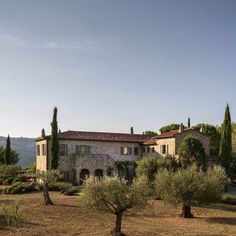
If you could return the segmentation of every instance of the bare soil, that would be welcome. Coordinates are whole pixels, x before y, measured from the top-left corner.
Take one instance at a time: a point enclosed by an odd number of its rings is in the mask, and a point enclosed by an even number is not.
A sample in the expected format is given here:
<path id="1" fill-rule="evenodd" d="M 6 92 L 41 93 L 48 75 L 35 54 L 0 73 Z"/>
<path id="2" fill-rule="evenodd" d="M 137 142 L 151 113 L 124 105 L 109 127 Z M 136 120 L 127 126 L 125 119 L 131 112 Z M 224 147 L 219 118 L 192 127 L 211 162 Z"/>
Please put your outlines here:
<path id="1" fill-rule="evenodd" d="M 92 211 L 84 210 L 81 205 L 79 196 L 65 196 L 55 192 L 50 192 L 50 197 L 56 205 L 48 206 L 43 205 L 43 200 L 42 193 L 35 193 L 16 195 L 10 195 L 0 194 L 0 203 L 8 207 L 13 207 L 17 201 L 19 201 L 23 219 L 20 223 L 19 227 L 13 230 L 6 226 L 2 208 L 0 210 L 0 235 L 6 236 L 11 235 L 20 235 L 24 236 L 43 235 L 51 236 L 56 235 L 67 235 L 98 236 L 109 235 L 114 226 L 115 219 L 114 215 Z M 146 208 L 138 212 L 129 212 L 124 215 L 122 227 L 122 231 L 127 235 L 133 236 L 170 235 L 187 235 L 191 236 L 198 235 L 236 235 L 236 206 L 232 206 L 220 204 L 202 207 L 193 207 L 192 212 L 195 218 L 191 219 L 184 219 L 180 218 L 181 208 L 174 208 L 170 206 L 164 205 L 162 201 L 152 201 Z"/>

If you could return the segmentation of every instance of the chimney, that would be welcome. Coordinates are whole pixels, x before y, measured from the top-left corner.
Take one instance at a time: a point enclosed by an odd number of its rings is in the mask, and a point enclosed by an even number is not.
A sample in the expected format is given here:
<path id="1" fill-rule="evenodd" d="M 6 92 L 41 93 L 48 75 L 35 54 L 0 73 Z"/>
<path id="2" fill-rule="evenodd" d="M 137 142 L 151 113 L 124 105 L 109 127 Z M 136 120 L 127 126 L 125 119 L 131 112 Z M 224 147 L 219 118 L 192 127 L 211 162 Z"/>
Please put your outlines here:
<path id="1" fill-rule="evenodd" d="M 130 129 L 130 134 L 133 135 L 134 134 L 134 130 L 132 126 Z"/>
<path id="2" fill-rule="evenodd" d="M 45 130 L 43 128 L 41 132 L 41 137 L 44 138 L 45 138 Z"/>
<path id="3" fill-rule="evenodd" d="M 200 131 L 202 134 L 203 132 L 203 128 L 204 130 L 203 124 L 201 124 Z"/>
<path id="4" fill-rule="evenodd" d="M 179 127 L 179 131 L 178 132 L 180 133 L 184 131 L 184 127 L 182 122 Z"/>

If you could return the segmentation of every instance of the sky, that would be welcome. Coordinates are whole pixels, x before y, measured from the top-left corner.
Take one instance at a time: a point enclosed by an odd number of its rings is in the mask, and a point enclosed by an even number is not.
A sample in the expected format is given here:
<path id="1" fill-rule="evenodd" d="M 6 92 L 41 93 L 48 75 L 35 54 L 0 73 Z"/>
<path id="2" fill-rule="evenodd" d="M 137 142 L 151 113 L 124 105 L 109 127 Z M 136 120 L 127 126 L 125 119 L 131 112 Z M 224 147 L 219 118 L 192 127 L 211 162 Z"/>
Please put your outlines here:
<path id="1" fill-rule="evenodd" d="M 232 0 L 111 0 L 54 0 L 50 1 L 12 0 L 6 1 L 0 0 L 0 136 L 25 137 L 35 137 L 40 136 L 41 129 L 45 127 L 46 133 L 50 133 L 50 125 L 54 106 L 58 107 L 58 125 L 62 131 L 73 130 L 116 132 L 128 132 L 132 125 L 136 134 L 147 130 L 157 131 L 161 126 L 171 123 L 186 123 L 189 116 L 192 124 L 203 123 L 218 124 L 222 122 L 226 103 L 230 104 L 232 121 L 236 120 L 236 1 Z"/>

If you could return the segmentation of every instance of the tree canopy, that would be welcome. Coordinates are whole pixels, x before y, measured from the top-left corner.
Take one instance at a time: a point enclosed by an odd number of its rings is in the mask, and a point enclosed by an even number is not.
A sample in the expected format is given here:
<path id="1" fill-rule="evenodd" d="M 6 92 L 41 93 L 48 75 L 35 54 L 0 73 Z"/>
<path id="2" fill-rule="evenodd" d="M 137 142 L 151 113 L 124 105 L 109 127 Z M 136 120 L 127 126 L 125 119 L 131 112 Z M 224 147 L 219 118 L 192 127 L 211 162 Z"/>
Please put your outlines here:
<path id="1" fill-rule="evenodd" d="M 202 132 L 207 135 L 210 139 L 210 153 L 213 155 L 217 155 L 218 157 L 220 145 L 221 134 L 220 133 L 220 128 L 216 126 L 209 124 L 205 123 L 201 123 L 196 125 L 192 128 L 196 128 L 200 130 L 202 127 Z"/>
<path id="2" fill-rule="evenodd" d="M 206 167 L 206 160 L 205 151 L 202 143 L 199 139 L 192 136 L 188 136 L 184 138 L 178 149 L 178 154 L 180 157 L 180 161 L 182 166 L 185 167 L 195 164 L 199 167 L 205 169 Z"/>
<path id="3" fill-rule="evenodd" d="M 9 134 L 6 141 L 5 157 L 5 164 L 7 165 L 11 164 L 11 146 Z"/>
<path id="4" fill-rule="evenodd" d="M 90 177 L 86 180 L 82 194 L 82 200 L 85 207 L 111 213 L 116 216 L 116 223 L 114 233 L 114 235 L 121 235 L 121 224 L 123 213 L 129 209 L 134 208 L 142 208 L 146 203 L 148 199 L 149 193 L 147 178 L 143 176 L 134 180 L 130 186 L 125 180 L 116 176 L 114 177 L 109 177 L 107 176 L 100 179 L 94 177 Z"/>
<path id="5" fill-rule="evenodd" d="M 230 170 L 231 161 L 232 157 L 232 134 L 231 119 L 229 105 L 227 104 L 225 111 L 224 120 L 221 130 L 221 137 L 219 155 L 219 159 L 221 164 L 225 169 L 227 174 L 229 174 Z"/>
<path id="6" fill-rule="evenodd" d="M 182 212 L 181 216 L 185 218 L 189 218 L 193 217 L 191 210 L 191 206 L 197 203 L 201 204 L 214 202 L 219 200 L 222 195 L 224 191 L 224 187 L 227 182 L 227 178 L 223 168 L 219 166 L 209 169 L 205 172 L 201 171 L 195 166 L 190 166 L 185 169 L 181 169 L 176 172 L 169 171 L 165 169 L 159 171 L 156 177 L 155 185 L 157 194 L 161 197 L 164 201 L 173 205 L 182 205 Z"/>
<path id="7" fill-rule="evenodd" d="M 50 147 L 51 165 L 51 169 L 57 169 L 59 162 L 59 149 L 58 132 L 57 114 L 57 108 L 55 107 L 54 109 L 52 122 L 51 123 L 51 142 Z"/>
<path id="8" fill-rule="evenodd" d="M 159 158 L 149 157 L 145 157 L 140 160 L 135 163 L 137 163 L 136 174 L 139 177 L 145 175 L 143 176 L 147 176 L 148 180 L 150 183 L 154 181 L 155 179 L 155 177 L 159 169 L 165 168 L 169 170 L 176 170 L 179 168 L 179 164 L 175 157 L 168 156 L 164 158 L 160 157 Z"/>
<path id="9" fill-rule="evenodd" d="M 180 124 L 173 123 L 168 125 L 167 125 L 160 128 L 159 131 L 162 133 L 168 132 L 172 130 L 178 130 L 180 125 Z"/>
<path id="10" fill-rule="evenodd" d="M 146 130 L 148 131 L 144 131 L 143 134 L 147 136 L 152 137 L 157 135 L 157 132 L 152 131 L 150 130 Z"/>
<path id="11" fill-rule="evenodd" d="M 191 128 L 191 124 L 190 117 L 188 119 L 187 128 Z"/>
<path id="12" fill-rule="evenodd" d="M 8 163 L 12 165 L 13 163 L 13 165 L 18 163 L 19 159 L 19 155 L 16 151 L 12 150 L 11 149 L 10 155 L 10 159 L 8 159 Z M 5 159 L 6 155 L 6 153 L 5 155 L 6 151 L 5 147 L 1 146 L 0 147 L 0 166 L 2 163 L 2 165 L 6 163 Z"/>

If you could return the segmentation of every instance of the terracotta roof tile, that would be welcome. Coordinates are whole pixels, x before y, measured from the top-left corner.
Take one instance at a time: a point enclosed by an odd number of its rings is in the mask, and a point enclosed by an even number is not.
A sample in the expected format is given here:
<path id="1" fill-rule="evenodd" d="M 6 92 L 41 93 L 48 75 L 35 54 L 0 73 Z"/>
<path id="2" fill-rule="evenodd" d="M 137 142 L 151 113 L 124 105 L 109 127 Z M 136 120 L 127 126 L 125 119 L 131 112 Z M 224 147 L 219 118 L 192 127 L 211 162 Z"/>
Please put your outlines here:
<path id="1" fill-rule="evenodd" d="M 156 145 L 156 142 L 155 137 L 153 137 L 143 143 L 145 145 Z"/>
<path id="2" fill-rule="evenodd" d="M 171 131 L 159 134 L 160 135 L 156 136 L 156 139 L 169 138 L 173 138 L 177 135 L 179 134 L 179 130 L 173 130 Z M 207 136 L 208 137 L 207 135 L 200 132 L 199 129 L 191 128 L 186 128 L 188 129 L 184 129 L 181 133 L 183 132 L 194 131 L 195 131 L 202 134 L 203 135 Z"/>
<path id="3" fill-rule="evenodd" d="M 67 131 L 58 134 L 59 139 L 76 140 L 98 141 L 107 141 L 126 142 L 135 142 L 142 143 L 149 139 L 149 137 L 145 135 L 139 134 L 118 133 L 95 132 L 74 131 Z M 38 141 L 43 139 L 45 139 L 43 138 L 39 138 L 35 140 Z M 50 136 L 46 136 L 45 138 L 47 139 L 50 139 Z"/>

